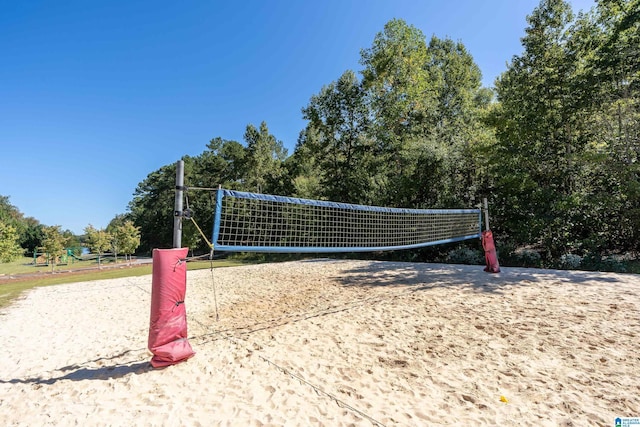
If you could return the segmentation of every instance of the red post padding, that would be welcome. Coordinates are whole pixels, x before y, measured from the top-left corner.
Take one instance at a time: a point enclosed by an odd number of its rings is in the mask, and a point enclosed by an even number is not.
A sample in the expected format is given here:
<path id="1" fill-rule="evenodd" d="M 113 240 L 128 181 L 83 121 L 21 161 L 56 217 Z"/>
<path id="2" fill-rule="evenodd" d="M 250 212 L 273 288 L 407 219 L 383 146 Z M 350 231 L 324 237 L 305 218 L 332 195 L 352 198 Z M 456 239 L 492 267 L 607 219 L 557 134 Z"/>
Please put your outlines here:
<path id="1" fill-rule="evenodd" d="M 187 328 L 186 311 L 184 302 L 186 290 L 186 263 L 185 258 L 188 252 L 188 248 L 178 248 L 174 249 L 153 249 L 152 285 L 151 308 L 148 348 L 154 355 L 151 361 L 152 367 L 162 367 L 178 363 L 187 359 L 195 354 L 187 339 Z"/>
<path id="2" fill-rule="evenodd" d="M 487 230 L 482 232 L 482 243 L 485 253 L 486 266 L 484 271 L 492 273 L 499 273 L 500 271 L 496 250 L 491 230 Z"/>

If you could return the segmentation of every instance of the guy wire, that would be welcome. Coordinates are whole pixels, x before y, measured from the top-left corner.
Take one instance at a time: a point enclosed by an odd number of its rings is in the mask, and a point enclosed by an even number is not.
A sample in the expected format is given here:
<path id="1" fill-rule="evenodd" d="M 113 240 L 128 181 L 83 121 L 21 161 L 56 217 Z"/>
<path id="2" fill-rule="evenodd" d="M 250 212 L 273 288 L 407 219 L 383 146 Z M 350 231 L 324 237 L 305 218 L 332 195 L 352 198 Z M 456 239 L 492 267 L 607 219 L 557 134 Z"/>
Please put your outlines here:
<path id="1" fill-rule="evenodd" d="M 214 251 L 213 247 L 211 247 L 210 256 L 209 255 L 210 265 L 210 270 L 212 282 L 213 291 L 214 295 L 214 301 L 215 307 L 216 321 L 219 321 L 219 315 L 217 297 L 217 293 L 216 288 L 214 271 L 213 262 L 213 255 Z"/>
<path id="2" fill-rule="evenodd" d="M 216 317 L 216 321 L 219 321 L 219 315 L 217 298 L 217 294 L 215 282 L 214 269 L 213 262 L 214 248 L 213 244 L 209 241 L 204 233 L 195 220 L 192 213 L 189 208 L 188 191 L 185 191 L 185 197 L 186 211 L 189 212 L 188 218 L 195 226 L 201 236 L 210 248 L 209 258 L 210 262 L 210 269 L 212 284 L 214 295 L 214 300 Z"/>

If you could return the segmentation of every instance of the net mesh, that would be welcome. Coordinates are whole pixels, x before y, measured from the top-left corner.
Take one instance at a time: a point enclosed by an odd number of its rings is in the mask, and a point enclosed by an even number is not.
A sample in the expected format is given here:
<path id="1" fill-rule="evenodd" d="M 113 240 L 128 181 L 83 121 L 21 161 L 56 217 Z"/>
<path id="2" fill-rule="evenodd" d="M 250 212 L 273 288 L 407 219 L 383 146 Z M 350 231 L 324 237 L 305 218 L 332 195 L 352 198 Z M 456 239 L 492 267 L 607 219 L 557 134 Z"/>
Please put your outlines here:
<path id="1" fill-rule="evenodd" d="M 476 209 L 458 210 L 436 210 L 387 208 L 320 201 L 224 190 L 218 190 L 213 238 L 215 250 L 274 252 L 326 252 L 387 250 L 418 247 L 480 237 L 480 211 Z"/>

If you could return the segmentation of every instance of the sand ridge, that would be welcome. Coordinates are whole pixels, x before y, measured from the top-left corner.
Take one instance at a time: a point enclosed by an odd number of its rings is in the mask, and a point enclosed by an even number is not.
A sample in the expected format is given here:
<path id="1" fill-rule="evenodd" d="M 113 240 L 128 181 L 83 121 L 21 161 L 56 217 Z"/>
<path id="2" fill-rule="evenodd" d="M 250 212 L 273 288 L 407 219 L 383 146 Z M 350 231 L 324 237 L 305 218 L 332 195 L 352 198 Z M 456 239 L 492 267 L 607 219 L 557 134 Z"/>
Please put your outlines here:
<path id="1" fill-rule="evenodd" d="M 485 274 L 479 266 L 353 261 L 313 260 L 218 269 L 189 272 L 186 296 L 190 341 L 197 355 L 184 363 L 156 371 L 149 366 L 150 354 L 147 349 L 151 276 L 79 283 L 34 289 L 18 302 L 0 312 L 0 341 L 5 345 L 0 360 L 0 425 L 101 425 L 348 426 L 393 425 L 422 426 L 463 423 L 478 425 L 612 425 L 616 416 L 640 416 L 640 355 L 638 348 L 640 329 L 640 277 L 635 275 L 506 268 L 498 275 Z"/>

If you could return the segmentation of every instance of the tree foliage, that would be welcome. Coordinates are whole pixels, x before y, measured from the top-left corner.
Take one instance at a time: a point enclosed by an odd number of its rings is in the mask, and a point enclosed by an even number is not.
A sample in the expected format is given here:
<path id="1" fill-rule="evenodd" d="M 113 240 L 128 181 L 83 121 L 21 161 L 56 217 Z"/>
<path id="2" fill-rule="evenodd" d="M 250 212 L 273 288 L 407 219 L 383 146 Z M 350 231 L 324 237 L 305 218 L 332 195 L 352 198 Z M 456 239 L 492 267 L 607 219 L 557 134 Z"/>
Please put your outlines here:
<path id="1" fill-rule="evenodd" d="M 638 94 L 639 57 L 637 45 L 639 30 L 638 1 L 600 1 L 593 12 L 574 17 L 569 4 L 561 0 L 543 0 L 530 16 L 523 40 L 524 54 L 515 57 L 496 83 L 499 105 L 493 117 L 498 139 L 492 162 L 496 185 L 497 224 L 504 235 L 509 234 L 516 242 L 541 246 L 552 258 L 568 252 L 638 251 L 638 187 L 638 159 L 639 145 Z"/>
<path id="2" fill-rule="evenodd" d="M 529 16 L 522 41 L 523 52 L 513 57 L 504 73 L 496 80 L 494 90 L 481 86 L 481 72 L 463 42 L 434 36 L 428 40 L 421 31 L 401 20 L 391 19 L 360 54 L 361 71 L 348 70 L 324 87 L 301 109 L 306 124 L 290 157 L 264 121 L 259 127 L 247 125 L 242 143 L 214 137 L 200 156 L 184 157 L 186 185 L 215 188 L 219 185 L 229 188 L 357 203 L 404 207 L 467 207 L 477 205 L 482 196 L 490 196 L 493 227 L 499 243 L 542 250 L 543 261 L 571 253 L 586 255 L 640 250 L 640 0 L 599 0 L 591 11 L 574 14 L 566 0 L 542 0 Z M 171 164 L 151 173 L 138 185 L 127 215 L 140 230 L 142 252 L 170 244 L 173 213 L 175 166 Z M 188 205 L 209 236 L 214 205 L 212 192 L 187 192 Z M 209 250 L 190 223 L 185 222 L 183 236 L 202 251 Z"/>
<path id="3" fill-rule="evenodd" d="M 244 136 L 246 144 L 244 159 L 245 164 L 243 180 L 243 187 L 247 190 L 268 193 L 278 192 L 283 185 L 284 174 L 283 163 L 287 156 L 287 152 L 281 141 L 277 140 L 269 131 L 266 122 L 261 122 L 259 129 L 251 124 L 247 126 Z"/>
<path id="4" fill-rule="evenodd" d="M 324 87 L 318 95 L 312 96 L 308 106 L 303 109 L 303 117 L 309 121 L 307 129 L 297 148 L 298 160 L 314 166 L 304 175 L 309 179 L 310 175 L 318 177 L 319 181 L 316 185 L 319 193 L 313 196 L 344 202 L 361 203 L 371 203 L 376 197 L 371 193 L 378 170 L 378 161 L 375 157 L 376 148 L 369 134 L 370 114 L 365 92 L 353 71 L 347 71 L 338 80 Z"/>
<path id="5" fill-rule="evenodd" d="M 107 228 L 107 232 L 109 233 L 111 240 L 111 248 L 113 251 L 117 263 L 117 255 L 122 254 L 126 256 L 134 254 L 140 243 L 140 229 L 134 225 L 132 221 L 126 219 L 118 224 L 112 225 L 111 229 Z"/>
<path id="6" fill-rule="evenodd" d="M 59 258 L 66 254 L 66 249 L 68 242 L 68 237 L 64 236 L 60 226 L 56 225 L 57 226 L 47 226 L 43 227 L 43 234 L 42 247 L 44 252 L 48 254 L 52 271 L 54 270 L 59 261 Z"/>
<path id="7" fill-rule="evenodd" d="M 25 251 L 30 252 L 41 246 L 43 237 L 42 226 L 35 218 L 29 217 L 25 217 L 19 209 L 11 204 L 8 196 L 0 196 L 0 222 L 4 222 L 4 224 L 13 227 L 18 235 L 18 243 Z"/>
<path id="8" fill-rule="evenodd" d="M 129 208 L 134 224 L 140 228 L 142 251 L 150 253 L 153 248 L 171 247 L 172 239 L 172 230 L 175 194 L 175 178 L 176 172 L 175 165 L 162 166 L 159 170 L 150 173 L 136 188 L 132 200 L 129 204 Z M 191 170 L 192 164 L 189 158 L 185 158 L 185 174 Z"/>
<path id="9" fill-rule="evenodd" d="M 97 229 L 90 224 L 84 229 L 86 236 L 86 242 L 91 252 L 98 253 L 98 264 L 101 265 L 101 258 L 103 254 L 109 250 L 112 246 L 112 235 L 104 229 Z"/>
<path id="10" fill-rule="evenodd" d="M 0 221 L 0 262 L 5 263 L 13 261 L 21 257 L 25 250 L 20 247 L 18 240 L 19 240 L 19 236 L 15 228 L 1 220 Z"/>

